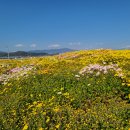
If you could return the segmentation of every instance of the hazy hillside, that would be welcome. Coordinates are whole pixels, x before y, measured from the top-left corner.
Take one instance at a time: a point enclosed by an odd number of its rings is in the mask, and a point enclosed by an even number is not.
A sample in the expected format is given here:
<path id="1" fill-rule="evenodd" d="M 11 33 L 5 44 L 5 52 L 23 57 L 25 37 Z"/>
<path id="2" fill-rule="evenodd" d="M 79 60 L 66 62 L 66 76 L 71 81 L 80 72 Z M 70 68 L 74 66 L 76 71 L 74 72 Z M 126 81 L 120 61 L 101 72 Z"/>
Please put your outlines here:
<path id="1" fill-rule="evenodd" d="M 50 55 L 62 53 L 73 51 L 74 51 L 74 50 L 66 48 L 60 48 L 62 49 L 57 49 L 43 50 L 35 50 L 27 51 L 23 51 L 9 52 L 9 54 L 10 58 L 11 56 L 16 57 L 14 56 L 19 57 L 36 56 L 39 56 Z M 6 52 L 4 52 L 0 51 L 0 57 L 7 57 L 8 55 L 8 53 Z"/>
<path id="2" fill-rule="evenodd" d="M 62 48 L 60 49 L 56 49 L 42 50 L 32 50 L 28 52 L 39 53 L 45 53 L 52 54 L 63 53 L 67 52 L 74 51 L 73 49 L 66 48 Z"/>
<path id="3" fill-rule="evenodd" d="M 14 52 L 9 52 L 9 56 L 12 57 L 21 57 L 34 56 L 40 56 L 49 55 L 46 53 L 37 53 L 29 52 L 21 51 L 18 51 Z M 0 57 L 7 57 L 8 55 L 8 53 L 6 52 L 0 52 Z"/>

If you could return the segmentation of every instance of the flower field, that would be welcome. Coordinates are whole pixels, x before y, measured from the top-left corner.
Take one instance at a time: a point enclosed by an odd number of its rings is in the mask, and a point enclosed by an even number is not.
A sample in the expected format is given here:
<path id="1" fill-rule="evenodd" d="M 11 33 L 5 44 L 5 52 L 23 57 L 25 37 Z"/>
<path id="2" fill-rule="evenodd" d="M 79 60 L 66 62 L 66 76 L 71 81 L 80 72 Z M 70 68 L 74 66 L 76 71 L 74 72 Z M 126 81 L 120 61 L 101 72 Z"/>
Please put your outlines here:
<path id="1" fill-rule="evenodd" d="M 12 60 L 0 60 L 0 130 L 91 130 L 129 130 L 130 128 L 130 50 L 109 50 L 99 49 L 97 50 L 89 50 L 70 52 L 53 56 L 42 57 L 36 58 L 18 59 Z"/>

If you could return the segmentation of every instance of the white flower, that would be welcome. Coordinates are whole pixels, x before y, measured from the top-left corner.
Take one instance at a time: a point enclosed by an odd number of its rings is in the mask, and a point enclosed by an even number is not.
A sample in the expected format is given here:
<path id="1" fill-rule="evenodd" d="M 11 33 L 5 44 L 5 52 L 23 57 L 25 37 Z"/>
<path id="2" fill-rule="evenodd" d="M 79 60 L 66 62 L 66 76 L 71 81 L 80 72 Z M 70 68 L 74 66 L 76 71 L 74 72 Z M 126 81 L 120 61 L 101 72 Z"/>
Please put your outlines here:
<path id="1" fill-rule="evenodd" d="M 103 64 L 106 64 L 106 62 L 103 62 Z"/>
<path id="2" fill-rule="evenodd" d="M 90 84 L 86 85 L 88 86 L 92 85 Z"/>
<path id="3" fill-rule="evenodd" d="M 107 74 L 108 72 L 106 70 L 102 73 Z"/>
<path id="4" fill-rule="evenodd" d="M 94 73 L 92 72 L 94 71 L 89 71 L 90 74 Z"/>
<path id="5" fill-rule="evenodd" d="M 63 93 L 61 92 L 56 93 L 59 94 L 59 95 Z"/>
<path id="6" fill-rule="evenodd" d="M 115 71 L 121 72 L 122 70 L 123 69 L 119 68 Z"/>
<path id="7" fill-rule="evenodd" d="M 117 75 L 120 77 L 123 77 L 123 74 L 121 73 Z"/>
<path id="8" fill-rule="evenodd" d="M 79 75 L 75 75 L 76 78 L 80 78 L 80 76 Z"/>
<path id="9" fill-rule="evenodd" d="M 99 76 L 100 74 L 100 72 L 98 72 L 97 71 L 96 76 Z"/>

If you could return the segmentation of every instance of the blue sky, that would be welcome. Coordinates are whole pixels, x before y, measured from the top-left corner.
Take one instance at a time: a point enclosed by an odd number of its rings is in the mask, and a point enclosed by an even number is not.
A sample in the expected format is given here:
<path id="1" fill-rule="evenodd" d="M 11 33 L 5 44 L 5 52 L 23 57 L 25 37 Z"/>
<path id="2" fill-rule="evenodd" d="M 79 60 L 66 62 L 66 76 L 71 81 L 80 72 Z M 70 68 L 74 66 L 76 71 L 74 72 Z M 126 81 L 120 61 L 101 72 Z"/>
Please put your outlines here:
<path id="1" fill-rule="evenodd" d="M 7 50 L 7 45 L 11 51 L 22 50 L 46 49 L 59 48 L 68 47 L 66 48 L 81 49 L 108 48 L 121 48 L 130 46 L 130 0 L 0 0 L 0 50 Z"/>

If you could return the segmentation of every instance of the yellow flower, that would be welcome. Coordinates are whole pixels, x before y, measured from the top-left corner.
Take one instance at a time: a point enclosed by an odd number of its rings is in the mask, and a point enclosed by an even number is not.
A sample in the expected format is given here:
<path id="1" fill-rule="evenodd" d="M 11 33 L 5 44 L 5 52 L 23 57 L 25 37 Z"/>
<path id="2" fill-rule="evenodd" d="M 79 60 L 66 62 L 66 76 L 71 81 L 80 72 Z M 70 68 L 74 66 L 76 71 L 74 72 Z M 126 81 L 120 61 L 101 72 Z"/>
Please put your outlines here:
<path id="1" fill-rule="evenodd" d="M 42 128 L 42 127 L 38 129 L 40 130 L 45 130 Z"/>
<path id="2" fill-rule="evenodd" d="M 69 96 L 69 93 L 67 92 L 62 95 L 66 96 Z"/>
<path id="3" fill-rule="evenodd" d="M 63 94 L 66 98 L 69 98 L 69 93 L 67 92 Z"/>
<path id="4" fill-rule="evenodd" d="M 22 130 L 27 130 L 28 129 L 28 125 L 26 124 L 25 124 Z"/>
<path id="5" fill-rule="evenodd" d="M 40 103 L 35 107 L 39 107 L 37 108 L 42 107 L 42 103 Z"/>
<path id="6" fill-rule="evenodd" d="M 122 86 L 126 85 L 124 84 L 126 83 L 122 83 Z"/>
<path id="7" fill-rule="evenodd" d="M 58 112 L 60 109 L 57 107 L 53 109 L 54 112 Z"/>
<path id="8" fill-rule="evenodd" d="M 48 70 L 43 70 L 42 73 L 44 74 L 48 74 Z"/>
<path id="9" fill-rule="evenodd" d="M 35 105 L 38 103 L 35 101 L 32 103 Z"/>
<path id="10" fill-rule="evenodd" d="M 46 121 L 47 124 L 50 120 L 50 117 L 48 117 Z"/>
<path id="11" fill-rule="evenodd" d="M 60 126 L 60 124 L 57 124 L 55 127 L 58 129 Z"/>
<path id="12" fill-rule="evenodd" d="M 12 110 L 12 114 L 15 115 L 16 115 L 16 111 L 14 110 Z"/>
<path id="13" fill-rule="evenodd" d="M 64 90 L 63 86 L 60 90 L 62 90 L 60 91 Z"/>
<path id="14" fill-rule="evenodd" d="M 118 74 L 113 75 L 116 76 L 118 76 Z"/>
<path id="15" fill-rule="evenodd" d="M 32 112 L 33 115 L 36 115 L 37 113 L 34 109 Z"/>
<path id="16" fill-rule="evenodd" d="M 33 97 L 33 94 L 30 94 L 30 97 Z"/>
<path id="17" fill-rule="evenodd" d="M 33 108 L 33 105 L 29 105 L 28 108 L 29 110 L 32 106 Z"/>
<path id="18" fill-rule="evenodd" d="M 130 93 L 128 96 L 129 100 L 130 98 Z"/>
<path id="19" fill-rule="evenodd" d="M 46 112 L 43 112 L 43 115 L 46 115 Z"/>

